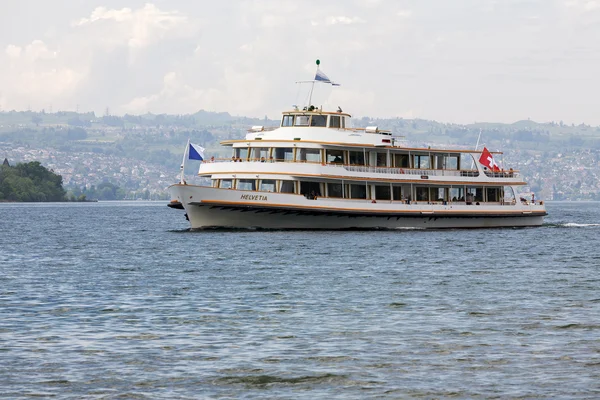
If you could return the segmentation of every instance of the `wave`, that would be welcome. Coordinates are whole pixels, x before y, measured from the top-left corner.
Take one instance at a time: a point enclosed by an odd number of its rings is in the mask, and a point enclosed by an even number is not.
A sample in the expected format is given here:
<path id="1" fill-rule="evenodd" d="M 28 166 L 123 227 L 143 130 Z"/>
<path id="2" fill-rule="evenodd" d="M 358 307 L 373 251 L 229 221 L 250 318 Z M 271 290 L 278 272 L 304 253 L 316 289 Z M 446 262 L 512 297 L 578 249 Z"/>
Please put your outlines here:
<path id="1" fill-rule="evenodd" d="M 564 224 L 559 224 L 559 226 L 566 227 L 595 227 L 600 226 L 600 223 L 589 223 L 585 224 L 575 223 L 562 223 Z"/>

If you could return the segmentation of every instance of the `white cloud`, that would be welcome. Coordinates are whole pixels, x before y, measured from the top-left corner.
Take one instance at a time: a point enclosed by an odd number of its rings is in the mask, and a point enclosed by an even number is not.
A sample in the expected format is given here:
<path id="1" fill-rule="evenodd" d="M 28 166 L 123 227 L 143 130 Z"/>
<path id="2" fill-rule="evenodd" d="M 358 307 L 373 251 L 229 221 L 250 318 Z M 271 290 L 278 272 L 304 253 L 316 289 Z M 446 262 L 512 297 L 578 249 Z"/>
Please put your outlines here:
<path id="1" fill-rule="evenodd" d="M 128 8 L 118 9 L 108 9 L 104 7 L 97 7 L 88 18 L 83 18 L 73 24 L 74 27 L 85 28 L 93 28 L 99 26 L 105 29 L 101 32 L 94 32 L 109 36 L 105 39 L 118 41 L 124 39 L 130 48 L 144 48 L 163 39 L 168 36 L 186 36 L 195 33 L 195 29 L 191 24 L 188 17 L 176 11 L 163 11 L 152 4 L 147 4 L 142 8 L 135 10 Z"/>
<path id="2" fill-rule="evenodd" d="M 362 115 L 379 116 L 411 115 L 447 121 L 500 120 L 509 122 L 525 114 L 537 120 L 570 120 L 600 123 L 591 87 L 600 86 L 596 39 L 600 33 L 600 0 L 427 0 L 355 0 L 351 1 L 239 0 L 234 8 L 229 2 L 201 2 L 190 0 L 159 1 L 141 6 L 133 0 L 123 0 L 118 8 L 105 7 L 87 8 L 84 1 L 68 7 L 45 6 L 45 14 L 33 17 L 44 25 L 33 31 L 23 25 L 12 26 L 0 36 L 0 84 L 3 108 L 43 108 L 52 103 L 54 109 L 74 109 L 103 111 L 107 106 L 115 113 L 150 111 L 184 113 L 204 109 L 256 116 L 277 116 L 281 109 L 302 101 L 293 82 L 314 77 L 314 59 L 321 58 L 323 70 L 343 87 L 332 90 L 319 87 L 318 102 Z M 62 4 L 75 4 L 67 0 L 55 0 Z"/>
<path id="3" fill-rule="evenodd" d="M 21 56 L 22 48 L 18 46 L 12 45 L 8 45 L 5 51 L 6 55 L 11 59 L 17 59 Z"/>
<path id="4" fill-rule="evenodd" d="M 326 19 L 326 25 L 338 25 L 336 24 L 348 25 L 366 22 L 362 19 L 358 17 L 336 16 L 331 16 Z"/>
<path id="5" fill-rule="evenodd" d="M 572 8 L 577 9 L 581 11 L 587 12 L 596 10 L 600 8 L 600 1 L 596 0 L 569 0 L 564 3 L 568 8 Z"/>

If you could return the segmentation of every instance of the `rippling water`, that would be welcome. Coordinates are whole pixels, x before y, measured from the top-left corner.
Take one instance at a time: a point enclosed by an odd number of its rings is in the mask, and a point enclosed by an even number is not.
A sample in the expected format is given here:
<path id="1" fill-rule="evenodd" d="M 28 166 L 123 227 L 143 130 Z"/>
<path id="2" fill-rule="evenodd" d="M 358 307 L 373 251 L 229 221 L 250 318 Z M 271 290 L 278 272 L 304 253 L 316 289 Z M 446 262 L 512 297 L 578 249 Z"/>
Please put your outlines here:
<path id="1" fill-rule="evenodd" d="M 169 209 L 162 203 L 125 203 L 47 204 L 0 204 L 0 395 L 11 398 L 43 397 L 78 398 L 449 398 L 600 398 L 600 203 L 550 203 L 548 221 L 542 228 L 479 230 L 348 232 L 259 232 L 231 231 L 189 232 L 182 212 Z"/>

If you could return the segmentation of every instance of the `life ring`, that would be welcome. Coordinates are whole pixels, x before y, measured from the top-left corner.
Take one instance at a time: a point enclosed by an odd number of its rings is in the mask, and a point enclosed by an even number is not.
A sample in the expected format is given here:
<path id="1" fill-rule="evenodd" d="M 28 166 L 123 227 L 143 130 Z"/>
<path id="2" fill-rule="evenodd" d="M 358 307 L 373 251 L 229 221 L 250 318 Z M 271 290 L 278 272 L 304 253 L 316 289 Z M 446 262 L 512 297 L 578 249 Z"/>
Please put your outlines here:
<path id="1" fill-rule="evenodd" d="M 404 171 L 401 167 L 399 170 L 399 173 L 404 174 Z"/>

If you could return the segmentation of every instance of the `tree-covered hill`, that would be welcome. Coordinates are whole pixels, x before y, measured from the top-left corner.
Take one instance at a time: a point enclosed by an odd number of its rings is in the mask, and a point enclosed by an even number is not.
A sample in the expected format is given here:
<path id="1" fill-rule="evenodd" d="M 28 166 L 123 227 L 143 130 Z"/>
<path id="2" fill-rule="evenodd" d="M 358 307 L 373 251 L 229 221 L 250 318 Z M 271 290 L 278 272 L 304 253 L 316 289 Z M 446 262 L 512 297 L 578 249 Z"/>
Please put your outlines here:
<path id="1" fill-rule="evenodd" d="M 5 164 L 0 166 L 0 201 L 38 202 L 65 201 L 65 191 L 62 186 L 62 177 L 47 169 L 38 162 L 35 161 L 27 163 L 20 163 L 13 167 Z"/>

